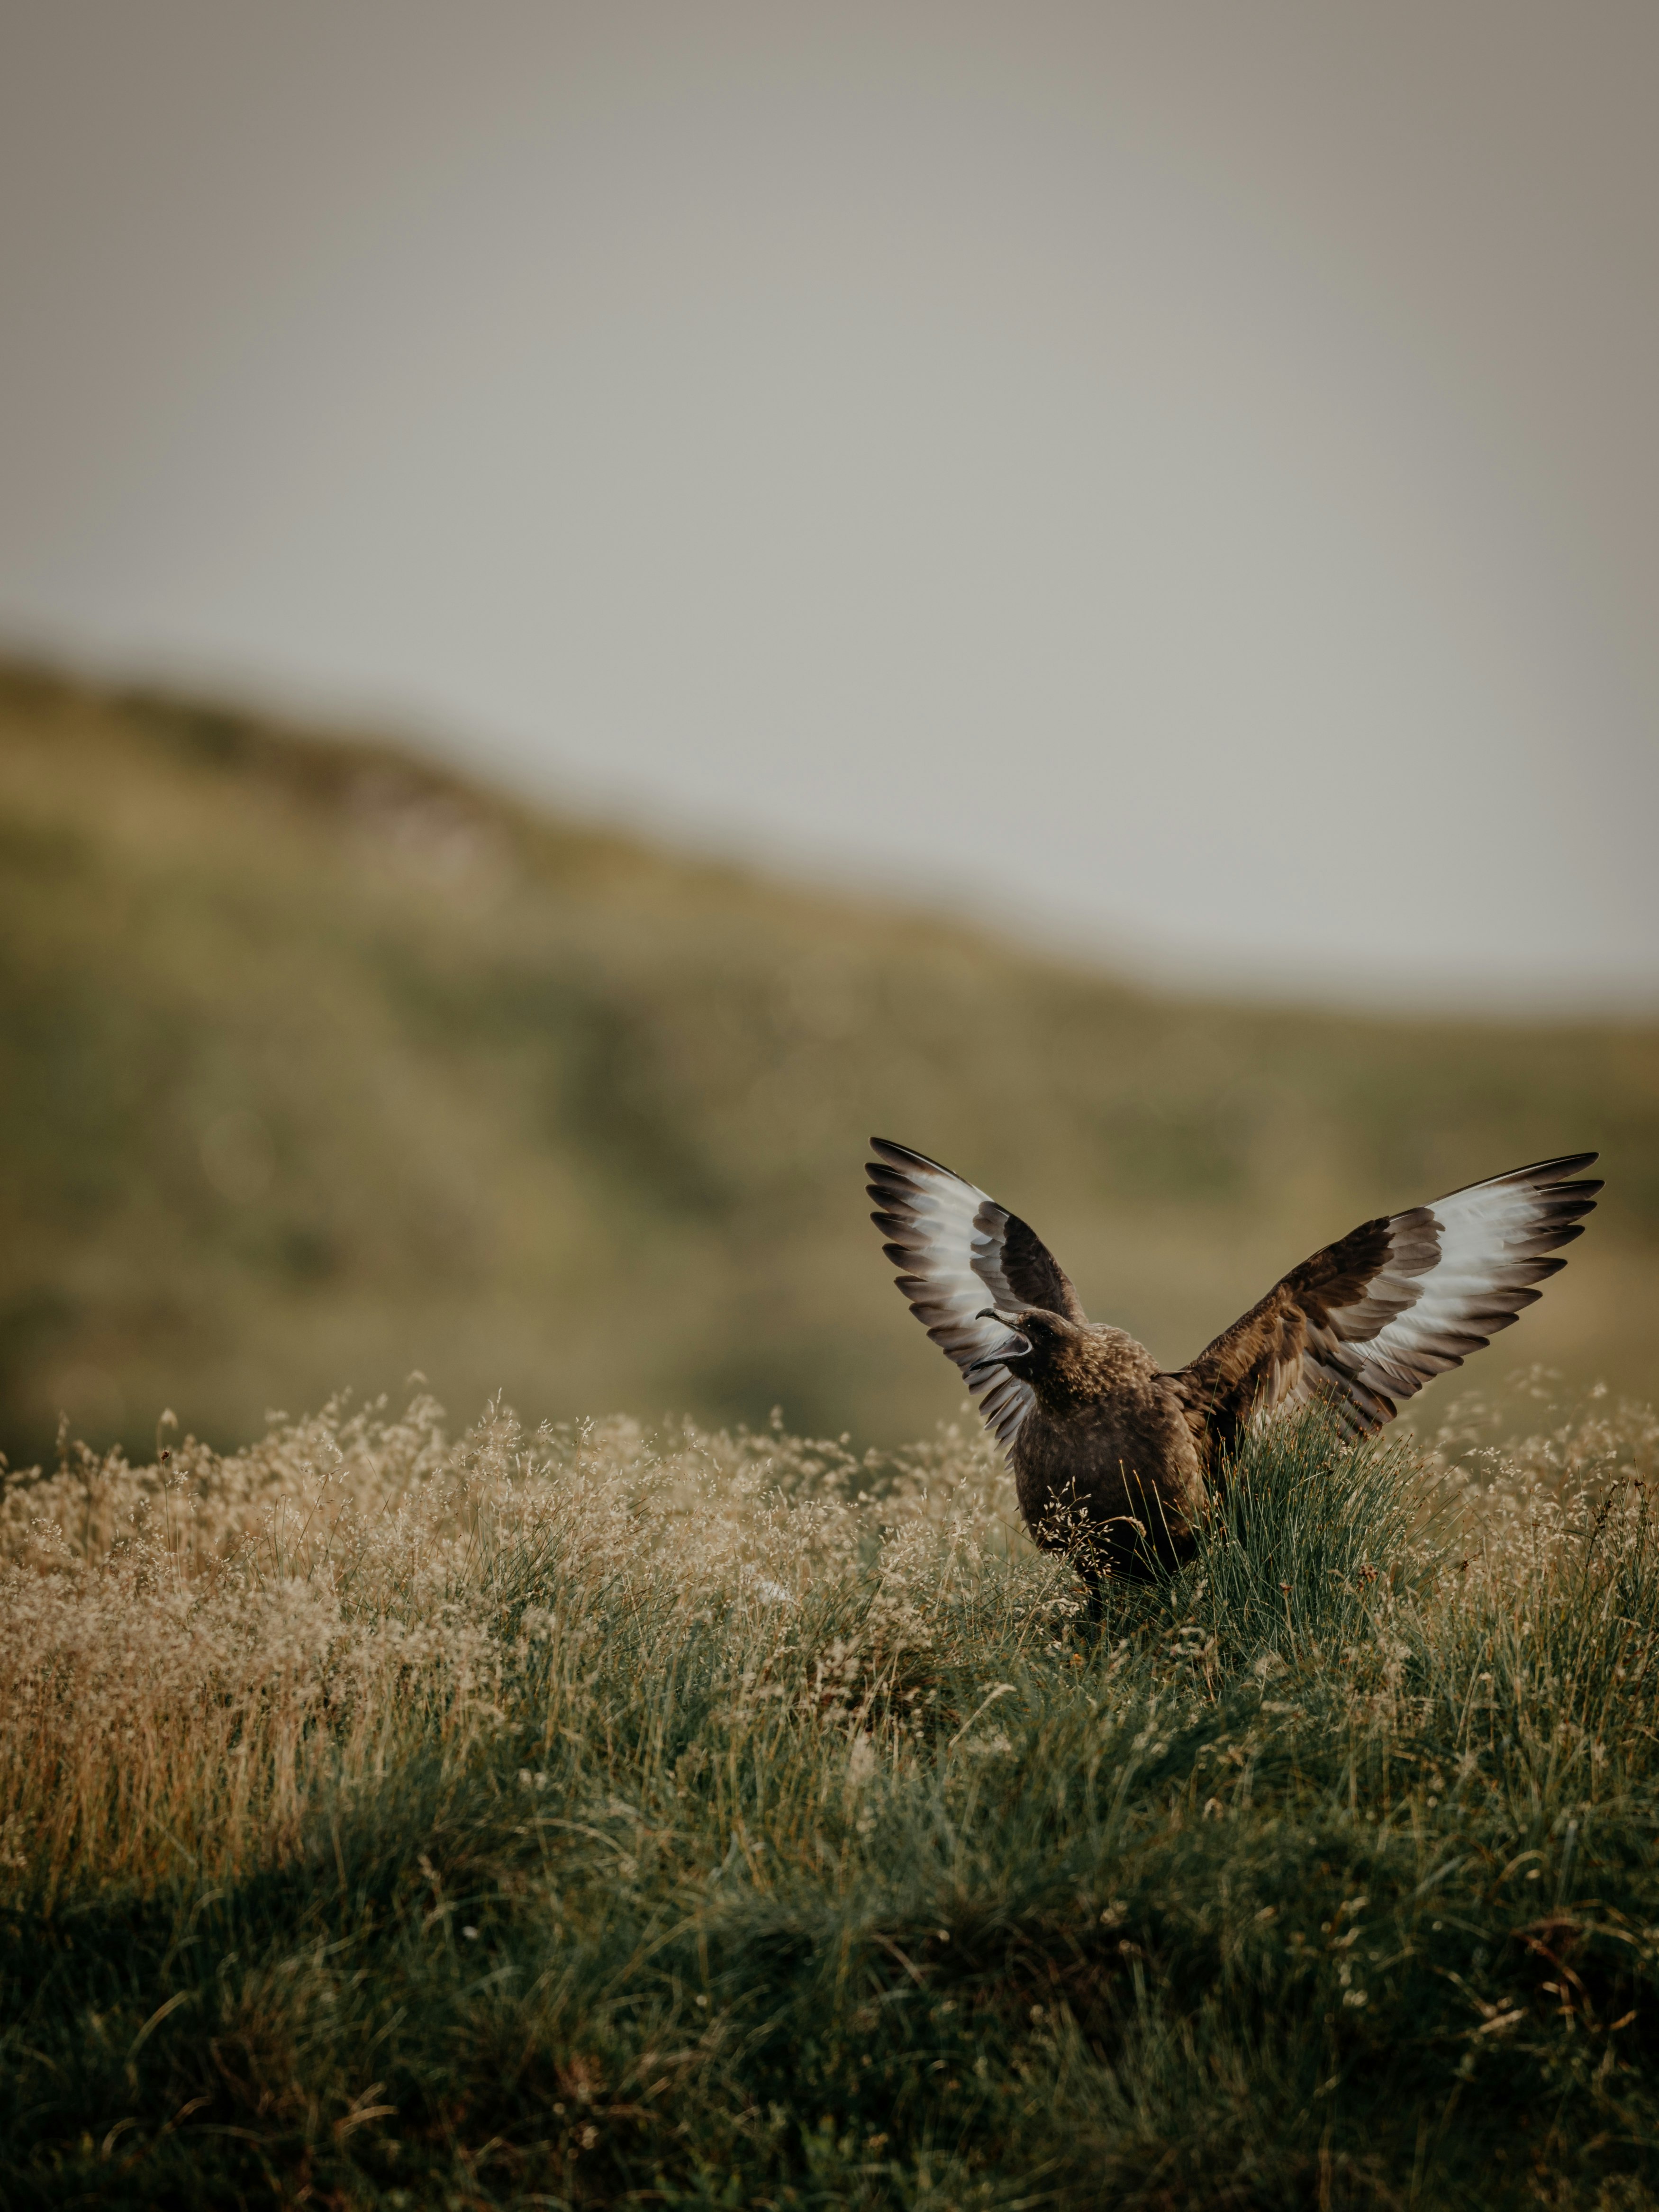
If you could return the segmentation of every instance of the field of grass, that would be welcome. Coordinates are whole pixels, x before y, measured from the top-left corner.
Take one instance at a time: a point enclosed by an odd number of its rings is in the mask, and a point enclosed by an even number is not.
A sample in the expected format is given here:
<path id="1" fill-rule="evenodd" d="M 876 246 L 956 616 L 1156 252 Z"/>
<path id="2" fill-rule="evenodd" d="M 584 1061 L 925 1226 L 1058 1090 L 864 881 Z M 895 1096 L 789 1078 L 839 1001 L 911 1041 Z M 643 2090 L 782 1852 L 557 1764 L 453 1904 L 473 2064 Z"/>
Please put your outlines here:
<path id="1" fill-rule="evenodd" d="M 524 1434 L 504 1411 L 453 1443 L 428 1401 L 399 1419 L 337 1408 L 224 1458 L 180 1438 L 153 1465 L 75 1451 L 0 1507 L 0 2205 L 901 2207 L 1650 2207 L 1659 2203 L 1658 1427 L 1602 1398 L 1484 1456 L 1478 1426 L 1347 1452 L 1310 1423 L 1253 1444 L 1194 1564 L 1163 1586 L 1116 1590 L 1097 1640 L 1081 1632 L 1076 1583 L 1018 1534 L 1000 1465 L 963 1434 L 878 1462 L 784 1435 L 604 1424 Z"/>
<path id="2" fill-rule="evenodd" d="M 386 745 L 295 732 L 207 703 L 128 694 L 15 665 L 0 669 L 0 1443 L 14 1467 L 51 1456 L 60 1412 L 94 1443 L 149 1453 L 163 1407 L 222 1448 L 258 1436 L 269 1408 L 319 1405 L 343 1383 L 401 1395 L 411 1369 L 469 1418 L 499 1389 L 532 1421 L 685 1409 L 712 1426 L 768 1419 L 889 1447 L 955 1414 L 960 1384 L 902 1308 L 866 1217 L 860 1163 L 873 1130 L 944 1158 L 1028 1217 L 1052 1242 L 1089 1305 L 1178 1365 L 1309 1252 L 1364 1219 L 1534 1158 L 1598 1146 L 1607 1193 L 1567 1272 L 1471 1376 L 1492 1393 L 1516 1361 L 1659 1399 L 1659 1024 L 1387 1020 L 1164 997 L 873 901 L 838 900 L 679 858 L 513 802 Z"/>

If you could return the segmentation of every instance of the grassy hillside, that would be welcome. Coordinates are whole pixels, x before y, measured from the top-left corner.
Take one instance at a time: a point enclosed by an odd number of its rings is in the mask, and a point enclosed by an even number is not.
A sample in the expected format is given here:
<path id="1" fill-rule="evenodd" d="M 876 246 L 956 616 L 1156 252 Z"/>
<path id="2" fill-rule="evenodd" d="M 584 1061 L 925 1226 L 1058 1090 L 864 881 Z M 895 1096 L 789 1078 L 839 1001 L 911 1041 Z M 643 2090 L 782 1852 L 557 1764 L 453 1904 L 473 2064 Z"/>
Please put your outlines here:
<path id="1" fill-rule="evenodd" d="M 1406 1441 L 1351 1455 L 1306 1425 L 1255 1447 L 1193 1565 L 1164 1587 L 1115 1589 L 1101 1638 L 1079 1638 L 1076 1581 L 1014 1534 L 1009 1482 L 980 1443 L 958 1438 L 884 1469 L 780 1436 L 642 1435 L 623 1421 L 529 1440 L 503 1419 L 451 1446 L 420 1407 L 395 1424 L 301 1422 L 229 1462 L 189 1446 L 147 1468 L 80 1461 L 0 1501 L 0 2201 L 9 2206 L 655 2207 L 1280 2212 L 1286 2207 L 1648 2212 L 1659 2202 L 1659 1749 L 1651 1723 L 1659 1625 L 1658 1439 L 1650 1421 L 1581 1425 L 1534 1452 L 1565 1484 L 1540 1494 L 1517 1459 L 1496 1488 L 1450 1494 Z"/>
<path id="2" fill-rule="evenodd" d="M 960 1402 L 951 1373 L 902 1310 L 866 1219 L 859 1166 L 872 1128 L 920 1145 L 985 1183 L 1051 1237 L 1094 1313 L 1123 1322 L 1171 1364 L 1188 1356 L 1306 1251 L 1362 1218 L 1546 1152 L 1600 1146 L 1610 1189 L 1572 1267 L 1472 1376 L 1488 1389 L 1530 1359 L 1650 1396 L 1659 1381 L 1650 1322 L 1659 1273 L 1659 1029 L 1345 1019 L 1158 998 L 891 908 L 811 896 L 585 830 L 466 785 L 390 748 L 292 732 L 184 701 L 115 696 L 15 666 L 0 680 L 0 1442 L 15 1462 L 50 1450 L 61 1407 L 83 1434 L 150 1449 L 161 1407 L 222 1445 L 258 1432 L 268 1408 L 318 1402 L 338 1385 L 398 1391 L 414 1367 L 464 1416 L 501 1388 L 532 1421 L 627 1407 L 758 1420 L 777 1402 L 794 1425 L 880 1442 L 922 1432 Z"/>

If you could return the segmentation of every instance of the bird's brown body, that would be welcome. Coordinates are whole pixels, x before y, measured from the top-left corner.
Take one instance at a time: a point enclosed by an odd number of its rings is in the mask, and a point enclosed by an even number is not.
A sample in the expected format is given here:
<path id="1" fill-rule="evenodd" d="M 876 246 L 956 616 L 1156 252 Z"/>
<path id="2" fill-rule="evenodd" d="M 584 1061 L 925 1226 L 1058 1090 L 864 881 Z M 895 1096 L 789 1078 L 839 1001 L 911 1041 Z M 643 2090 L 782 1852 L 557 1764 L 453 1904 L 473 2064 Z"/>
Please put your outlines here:
<path id="1" fill-rule="evenodd" d="M 1552 1253 L 1579 1235 L 1600 1182 L 1566 1180 L 1595 1157 L 1583 1153 L 1536 1164 L 1359 1227 L 1304 1261 L 1184 1368 L 1166 1371 L 1125 1331 L 1089 1321 L 1066 1273 L 1029 1225 L 927 1156 L 878 1139 L 869 1187 L 902 1291 L 930 1334 L 957 1364 L 1011 1461 L 1022 1514 L 1038 1544 L 1067 1553 L 1095 1589 L 1112 1572 L 1143 1573 L 1187 1554 L 1243 1429 L 1300 1403 L 1323 1402 L 1354 1437 L 1376 1431 L 1430 1378 L 1458 1364 L 1540 1295 L 1534 1286 L 1565 1264 Z"/>
<path id="2" fill-rule="evenodd" d="M 1121 1572 L 1154 1554 L 1170 1561 L 1183 1554 L 1210 1497 L 1203 1455 L 1170 1376 L 1160 1372 L 1147 1351 L 1126 1333 L 1105 1324 L 1095 1324 L 1063 1336 L 1033 1383 L 1035 1400 L 1009 1452 L 1021 1512 L 1038 1543 Z"/>

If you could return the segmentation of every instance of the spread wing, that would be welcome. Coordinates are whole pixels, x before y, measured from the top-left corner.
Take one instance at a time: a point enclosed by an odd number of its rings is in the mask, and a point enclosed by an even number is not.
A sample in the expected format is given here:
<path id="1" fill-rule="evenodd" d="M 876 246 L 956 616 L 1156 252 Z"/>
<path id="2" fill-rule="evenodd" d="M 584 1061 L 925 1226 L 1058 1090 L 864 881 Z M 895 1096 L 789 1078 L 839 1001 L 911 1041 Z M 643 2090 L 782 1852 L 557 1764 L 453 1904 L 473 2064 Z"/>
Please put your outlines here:
<path id="1" fill-rule="evenodd" d="M 884 1250 L 901 1272 L 897 1285 L 929 1334 L 963 1371 L 986 1423 L 1002 1444 L 1010 1446 L 1034 1399 L 1030 1387 L 1006 1367 L 993 1365 L 969 1376 L 968 1369 L 1016 1340 L 1001 1323 L 977 1317 L 988 1308 L 1042 1307 L 1081 1324 L 1087 1322 L 1073 1285 L 1035 1231 L 978 1188 L 921 1154 L 886 1140 L 872 1138 L 868 1189 L 878 1209 L 872 1218 L 885 1237 Z"/>
<path id="2" fill-rule="evenodd" d="M 1589 1152 L 1534 1164 L 1450 1194 L 1426 1206 L 1366 1223 L 1303 1263 L 1173 1379 L 1194 1422 L 1226 1446 L 1249 1421 L 1319 1396 L 1328 1398 L 1356 1435 L 1376 1431 L 1432 1376 L 1457 1366 L 1541 1295 L 1535 1285 L 1565 1266 L 1554 1250 L 1580 1236 L 1601 1182 L 1570 1180 L 1597 1156 Z"/>

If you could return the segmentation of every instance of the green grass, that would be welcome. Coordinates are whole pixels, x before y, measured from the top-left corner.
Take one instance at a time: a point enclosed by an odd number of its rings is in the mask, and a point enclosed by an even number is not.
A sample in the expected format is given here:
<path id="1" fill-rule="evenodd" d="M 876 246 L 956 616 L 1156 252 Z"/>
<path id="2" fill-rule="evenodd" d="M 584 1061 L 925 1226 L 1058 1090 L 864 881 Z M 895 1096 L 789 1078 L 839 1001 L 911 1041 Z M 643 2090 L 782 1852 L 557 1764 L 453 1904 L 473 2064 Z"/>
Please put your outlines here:
<path id="1" fill-rule="evenodd" d="M 1659 2198 L 1659 1753 L 1653 1723 L 1659 1604 L 1654 1422 L 1595 1407 L 1471 1475 L 1401 1443 L 1347 1452 L 1311 1421 L 1252 1444 L 1193 1565 L 1158 1586 L 1115 1589 L 1098 1640 L 1082 1634 L 1077 1585 L 1018 1535 L 1003 1472 L 957 1434 L 881 1465 L 777 1433 L 645 1435 L 626 1422 L 526 1438 L 503 1415 L 453 1447 L 428 1407 L 398 1424 L 335 1412 L 224 1462 L 192 1445 L 149 1469 L 80 1455 L 5 1498 L 1 1632 L 0 2203 L 809 2206 L 1650 2206 Z"/>
<path id="2" fill-rule="evenodd" d="M 1515 1359 L 1652 1400 L 1659 1392 L 1651 1319 L 1659 1278 L 1659 1029 L 1652 1023 L 1370 1019 L 1164 997 L 872 901 L 838 900 L 682 859 L 513 803 L 385 745 L 298 733 L 191 701 L 125 695 L 12 666 L 0 671 L 0 1442 L 15 1466 L 51 1455 L 60 1411 L 92 1441 L 149 1452 L 162 1407 L 225 1446 L 261 1433 L 267 1408 L 319 1404 L 343 1382 L 399 1393 L 411 1368 L 469 1415 L 499 1389 L 535 1420 L 629 1407 L 759 1423 L 778 1402 L 793 1426 L 890 1445 L 954 1413 L 959 1385 L 902 1308 L 866 1217 L 860 1163 L 872 1130 L 920 1146 L 988 1187 L 1049 1237 L 1092 1313 L 1131 1328 L 1165 1365 L 1181 1364 L 1307 1254 L 1363 1219 L 1533 1158 L 1597 1146 L 1608 1191 L 1568 1270 L 1471 1378 L 1497 1394 Z"/>

